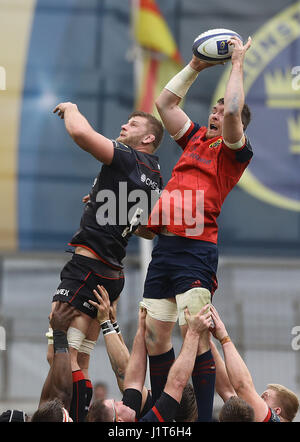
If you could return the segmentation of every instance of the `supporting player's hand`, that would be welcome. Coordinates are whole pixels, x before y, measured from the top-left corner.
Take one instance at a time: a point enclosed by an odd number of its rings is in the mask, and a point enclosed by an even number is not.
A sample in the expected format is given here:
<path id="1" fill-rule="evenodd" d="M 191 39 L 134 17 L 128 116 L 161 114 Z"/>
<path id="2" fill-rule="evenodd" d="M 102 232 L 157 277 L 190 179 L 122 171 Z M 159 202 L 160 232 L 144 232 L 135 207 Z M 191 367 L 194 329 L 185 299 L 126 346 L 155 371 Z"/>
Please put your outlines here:
<path id="1" fill-rule="evenodd" d="M 199 312 L 195 315 L 191 315 L 187 307 L 184 312 L 186 321 L 190 331 L 192 331 L 192 332 L 200 335 L 203 331 L 208 329 L 210 325 L 211 321 L 211 313 L 209 308 L 211 304 L 206 304 L 208 305 L 203 306 Z"/>
<path id="2" fill-rule="evenodd" d="M 138 324 L 138 328 L 141 332 L 145 332 L 146 328 L 146 321 L 147 309 L 145 307 L 141 306 L 140 305 L 139 312 Z"/>
<path id="3" fill-rule="evenodd" d="M 101 323 L 110 319 L 110 302 L 108 293 L 104 287 L 99 285 L 97 285 L 97 287 L 98 291 L 94 289 L 93 293 L 96 298 L 98 302 L 97 302 L 90 300 L 89 301 L 90 304 L 97 308 L 97 320 Z"/>
<path id="4" fill-rule="evenodd" d="M 58 112 L 58 116 L 62 119 L 64 119 L 64 113 L 68 110 L 78 110 L 77 105 L 73 103 L 69 102 L 59 103 L 54 109 L 53 112 L 54 113 Z"/>
<path id="5" fill-rule="evenodd" d="M 87 203 L 90 199 L 90 194 L 87 195 L 86 195 L 82 198 L 82 202 L 85 203 Z"/>
<path id="6" fill-rule="evenodd" d="M 117 307 L 118 299 L 120 298 L 118 298 L 112 302 L 110 308 L 109 314 L 111 322 L 113 323 L 117 321 Z"/>
<path id="7" fill-rule="evenodd" d="M 214 325 L 214 326 L 209 328 L 212 334 L 216 339 L 221 340 L 226 336 L 228 335 L 227 331 L 224 324 L 221 319 L 216 309 L 212 304 L 211 307 L 211 315 Z"/>
<path id="8" fill-rule="evenodd" d="M 77 310 L 67 302 L 63 302 L 57 301 L 54 309 L 51 314 L 50 325 L 53 330 L 58 330 L 62 331 L 67 332 L 71 322 L 74 318 L 80 314 L 78 310 Z"/>

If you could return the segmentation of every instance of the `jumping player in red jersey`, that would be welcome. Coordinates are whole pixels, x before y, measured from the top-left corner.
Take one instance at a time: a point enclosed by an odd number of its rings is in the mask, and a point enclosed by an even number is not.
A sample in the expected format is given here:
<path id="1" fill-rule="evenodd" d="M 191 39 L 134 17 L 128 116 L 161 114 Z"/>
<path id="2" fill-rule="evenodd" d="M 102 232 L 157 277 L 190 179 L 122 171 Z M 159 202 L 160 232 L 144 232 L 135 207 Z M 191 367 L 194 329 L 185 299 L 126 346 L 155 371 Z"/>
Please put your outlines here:
<path id="1" fill-rule="evenodd" d="M 202 127 L 192 121 L 178 105 L 202 70 L 212 66 L 194 56 L 188 65 L 169 81 L 156 101 L 156 105 L 165 127 L 174 140 L 182 147 L 183 153 L 174 168 L 171 177 L 154 208 L 149 219 L 148 228 L 158 234 L 158 241 L 153 251 L 144 287 L 143 303 L 147 310 L 147 348 L 149 355 L 157 355 L 167 353 L 172 347 L 171 338 L 172 330 L 179 316 L 179 324 L 184 335 L 186 327 L 183 311 L 186 306 L 192 314 L 196 314 L 202 306 L 210 302 L 217 285 L 216 275 L 218 262 L 217 237 L 218 233 L 217 218 L 226 197 L 239 180 L 253 155 L 250 143 L 244 132 L 250 120 L 250 110 L 244 102 L 243 77 L 243 65 L 245 53 L 251 45 L 250 37 L 245 45 L 235 36 L 228 43 L 234 46 L 231 59 L 232 67 L 224 97 L 215 104 L 208 120 L 208 127 Z"/>

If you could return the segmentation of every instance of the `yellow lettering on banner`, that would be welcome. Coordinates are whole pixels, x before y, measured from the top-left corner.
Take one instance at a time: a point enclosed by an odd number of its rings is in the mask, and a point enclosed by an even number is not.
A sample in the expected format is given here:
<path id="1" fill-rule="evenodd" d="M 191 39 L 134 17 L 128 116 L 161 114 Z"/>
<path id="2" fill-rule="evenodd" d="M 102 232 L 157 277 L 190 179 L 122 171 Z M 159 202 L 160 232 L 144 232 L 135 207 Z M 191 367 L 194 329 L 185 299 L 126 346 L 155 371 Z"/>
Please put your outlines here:
<path id="1" fill-rule="evenodd" d="M 255 81 L 274 58 L 287 47 L 296 40 L 300 38 L 300 1 L 276 14 L 272 19 L 265 23 L 259 31 L 252 36 L 252 45 L 245 58 L 244 67 L 244 90 L 246 96 Z M 253 196 L 267 203 L 289 210 L 300 211 L 300 202 L 291 198 L 283 196 L 268 188 L 262 183 L 247 169 L 246 169 L 238 184 L 247 192 Z M 232 64 L 228 63 L 228 66 L 223 74 L 215 91 L 212 102 L 212 106 L 216 103 L 219 98 L 224 96 L 225 89 L 229 76 Z M 290 96 L 284 101 L 280 96 L 280 107 L 291 108 L 299 108 L 300 104 L 299 97 L 294 92 L 294 97 Z M 290 149 L 292 154 L 300 154 L 300 149 L 298 144 L 293 144 Z M 291 134 L 295 133 L 293 122 L 288 122 Z M 275 98 L 270 103 L 273 107 L 279 105 Z M 292 85 L 292 77 L 289 84 Z"/>

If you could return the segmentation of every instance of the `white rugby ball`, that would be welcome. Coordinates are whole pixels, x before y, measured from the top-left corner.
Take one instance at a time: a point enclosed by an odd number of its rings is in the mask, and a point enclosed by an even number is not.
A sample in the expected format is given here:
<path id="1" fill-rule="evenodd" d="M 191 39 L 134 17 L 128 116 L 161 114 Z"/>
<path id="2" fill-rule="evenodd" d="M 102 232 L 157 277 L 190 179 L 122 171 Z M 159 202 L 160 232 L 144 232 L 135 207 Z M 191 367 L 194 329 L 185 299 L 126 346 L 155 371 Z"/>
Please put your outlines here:
<path id="1" fill-rule="evenodd" d="M 228 42 L 232 36 L 236 36 L 242 41 L 242 37 L 234 31 L 227 29 L 212 29 L 198 35 L 194 41 L 192 49 L 194 55 L 200 59 L 212 64 L 220 62 L 225 62 L 230 60 L 233 49 L 233 45 L 229 45 Z"/>

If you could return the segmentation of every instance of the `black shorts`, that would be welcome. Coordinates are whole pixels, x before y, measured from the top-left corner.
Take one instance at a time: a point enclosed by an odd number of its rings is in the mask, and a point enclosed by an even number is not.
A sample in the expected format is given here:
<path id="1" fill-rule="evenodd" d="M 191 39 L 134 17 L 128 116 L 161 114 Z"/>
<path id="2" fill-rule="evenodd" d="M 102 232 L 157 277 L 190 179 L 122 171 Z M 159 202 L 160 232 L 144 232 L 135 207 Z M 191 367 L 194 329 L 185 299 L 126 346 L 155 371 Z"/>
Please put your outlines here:
<path id="1" fill-rule="evenodd" d="M 93 318 L 97 317 L 97 309 L 88 302 L 88 300 L 97 301 L 92 291 L 97 288 L 97 284 L 105 287 L 108 293 L 111 302 L 118 298 L 124 286 L 124 275 L 122 270 L 115 270 L 98 260 L 78 254 L 73 254 L 72 260 L 68 261 L 62 270 L 60 275 L 61 281 L 53 297 L 53 301 L 58 301 L 67 302 L 79 310 Z"/>
<path id="2" fill-rule="evenodd" d="M 160 234 L 156 244 L 152 252 L 152 259 L 149 265 L 144 286 L 144 292 L 143 297 L 160 299 L 174 297 L 178 294 L 183 293 L 195 287 L 202 287 L 208 289 L 213 296 L 218 285 L 216 276 L 218 263 L 218 250 L 216 245 L 212 243 L 183 237 L 177 236 L 168 236 Z"/>

